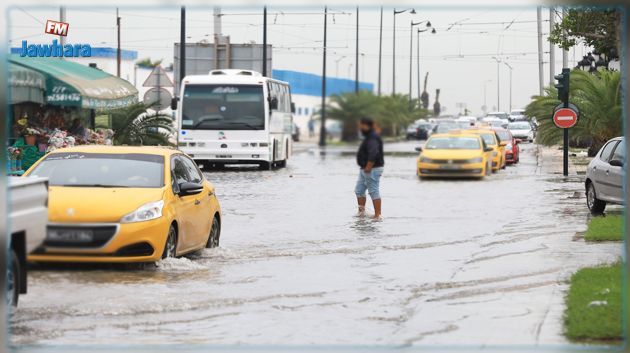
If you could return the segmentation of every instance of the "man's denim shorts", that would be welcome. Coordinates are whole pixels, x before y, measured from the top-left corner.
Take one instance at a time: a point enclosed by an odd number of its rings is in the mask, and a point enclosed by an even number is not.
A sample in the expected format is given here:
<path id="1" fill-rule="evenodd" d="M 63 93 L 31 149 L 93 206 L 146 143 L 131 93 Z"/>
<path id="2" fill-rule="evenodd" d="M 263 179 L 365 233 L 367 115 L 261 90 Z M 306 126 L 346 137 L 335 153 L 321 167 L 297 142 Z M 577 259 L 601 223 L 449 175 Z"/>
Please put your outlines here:
<path id="1" fill-rule="evenodd" d="M 356 185 L 355 189 L 355 193 L 357 197 L 365 197 L 367 190 L 372 200 L 376 200 L 381 198 L 379 188 L 380 179 L 383 173 L 383 167 L 372 168 L 371 172 L 366 174 L 363 170 L 359 170 L 359 176 Z"/>

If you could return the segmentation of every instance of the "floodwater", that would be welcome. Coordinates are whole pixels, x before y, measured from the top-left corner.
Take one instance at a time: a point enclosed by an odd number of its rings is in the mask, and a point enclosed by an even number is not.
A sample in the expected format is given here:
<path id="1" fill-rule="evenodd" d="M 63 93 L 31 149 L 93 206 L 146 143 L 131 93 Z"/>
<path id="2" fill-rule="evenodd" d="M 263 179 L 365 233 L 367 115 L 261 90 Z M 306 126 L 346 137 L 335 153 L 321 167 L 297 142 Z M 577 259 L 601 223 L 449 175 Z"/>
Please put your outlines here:
<path id="1" fill-rule="evenodd" d="M 381 182 L 384 220 L 377 222 L 357 216 L 353 190 L 357 170 L 352 156 L 331 148 L 326 155 L 306 148 L 294 155 L 287 168 L 273 171 L 231 170 L 206 173 L 214 184 L 223 208 L 222 246 L 183 258 L 160 262 L 157 267 L 140 270 L 101 268 L 38 268 L 30 273 L 28 294 L 20 298 L 20 305 L 11 321 L 11 341 L 17 345 L 121 344 L 322 345 L 502 345 L 567 344 L 561 330 L 567 278 L 580 267 L 616 261 L 622 252 L 619 243 L 586 244 L 578 234 L 585 230 L 588 217 L 580 179 L 562 180 L 538 154 L 535 145 L 523 144 L 521 163 L 483 180 L 451 180 L 421 181 L 414 175 L 415 156 L 402 154 L 386 157 L 386 168 Z M 414 142 L 393 145 L 394 150 L 413 151 Z"/>

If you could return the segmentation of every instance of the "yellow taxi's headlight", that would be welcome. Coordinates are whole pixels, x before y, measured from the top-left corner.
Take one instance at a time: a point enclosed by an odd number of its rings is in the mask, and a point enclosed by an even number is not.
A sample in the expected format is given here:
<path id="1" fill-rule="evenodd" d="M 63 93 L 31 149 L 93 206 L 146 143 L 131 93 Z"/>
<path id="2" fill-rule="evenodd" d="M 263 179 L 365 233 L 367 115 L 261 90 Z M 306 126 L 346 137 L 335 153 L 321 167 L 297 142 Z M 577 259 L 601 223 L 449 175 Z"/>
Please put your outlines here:
<path id="1" fill-rule="evenodd" d="M 432 161 L 433 160 L 427 157 L 421 156 L 419 160 L 420 160 L 421 163 L 431 163 Z"/>
<path id="2" fill-rule="evenodd" d="M 483 159 L 482 157 L 476 157 L 478 158 L 473 158 L 466 161 L 469 163 L 480 163 L 484 160 Z"/>
<path id="3" fill-rule="evenodd" d="M 158 200 L 160 201 L 150 202 L 145 204 L 141 206 L 134 211 L 122 217 L 120 223 L 130 223 L 147 221 L 151 220 L 156 219 L 162 216 L 162 211 L 164 204 L 164 200 Z"/>

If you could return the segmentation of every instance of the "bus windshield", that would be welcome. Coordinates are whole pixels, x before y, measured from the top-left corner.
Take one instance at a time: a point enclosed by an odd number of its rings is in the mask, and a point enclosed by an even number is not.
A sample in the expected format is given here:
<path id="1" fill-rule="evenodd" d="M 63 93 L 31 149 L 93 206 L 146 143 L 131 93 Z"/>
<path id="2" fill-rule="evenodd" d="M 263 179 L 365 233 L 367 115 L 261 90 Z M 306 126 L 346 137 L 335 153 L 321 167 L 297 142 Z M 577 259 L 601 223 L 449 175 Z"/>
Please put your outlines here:
<path id="1" fill-rule="evenodd" d="M 213 85 L 189 85 L 185 87 L 182 104 L 182 129 L 198 130 L 265 130 L 265 120 L 263 94 L 263 85 L 255 85 L 211 84 Z"/>

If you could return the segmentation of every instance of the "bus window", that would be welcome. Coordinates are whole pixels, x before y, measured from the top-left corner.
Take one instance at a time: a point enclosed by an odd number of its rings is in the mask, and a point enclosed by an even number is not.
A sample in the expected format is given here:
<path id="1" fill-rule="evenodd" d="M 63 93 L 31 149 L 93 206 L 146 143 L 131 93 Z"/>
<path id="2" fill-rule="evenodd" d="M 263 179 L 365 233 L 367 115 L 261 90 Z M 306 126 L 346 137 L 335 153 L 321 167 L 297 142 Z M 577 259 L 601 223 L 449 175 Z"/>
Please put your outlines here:
<path id="1" fill-rule="evenodd" d="M 263 96 L 262 85 L 230 85 L 214 84 L 212 85 L 187 85 L 183 94 L 182 111 L 182 129 L 217 130 L 263 130 L 265 126 Z"/>

